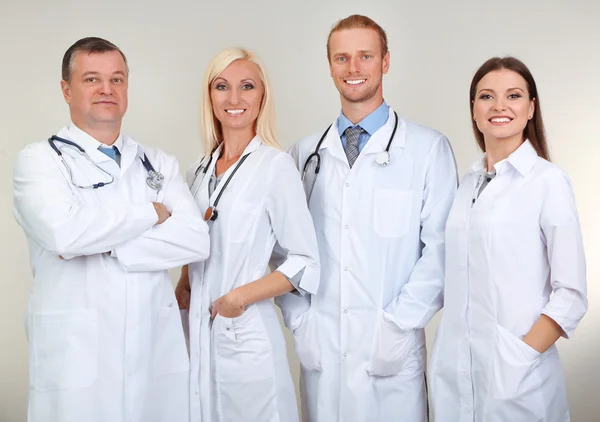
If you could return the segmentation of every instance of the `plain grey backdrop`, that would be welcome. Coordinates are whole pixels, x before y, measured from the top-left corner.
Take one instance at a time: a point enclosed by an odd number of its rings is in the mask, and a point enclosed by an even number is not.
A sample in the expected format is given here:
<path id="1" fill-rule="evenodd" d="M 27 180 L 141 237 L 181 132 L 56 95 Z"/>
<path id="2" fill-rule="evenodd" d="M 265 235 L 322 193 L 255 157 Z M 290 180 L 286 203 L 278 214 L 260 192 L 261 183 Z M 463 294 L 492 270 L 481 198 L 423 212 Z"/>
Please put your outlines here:
<path id="1" fill-rule="evenodd" d="M 80 37 L 95 36 L 106 37 L 124 50 L 131 68 L 128 109 L 123 130 L 143 144 L 159 147 L 179 158 L 182 169 L 188 168 L 202 151 L 198 130 L 200 87 L 207 63 L 222 47 L 241 46 L 255 50 L 266 63 L 272 82 L 276 103 L 280 141 L 285 148 L 308 134 L 324 130 L 340 111 L 339 98 L 329 75 L 325 44 L 329 29 L 336 20 L 354 13 L 369 15 L 388 31 L 392 67 L 384 80 L 384 99 L 404 117 L 435 128 L 446 134 L 453 145 L 461 176 L 479 154 L 470 128 L 468 90 L 473 73 L 488 57 L 513 54 L 528 64 L 536 79 L 553 160 L 571 175 L 587 250 L 590 309 L 571 341 L 559 340 L 573 422 L 599 421 L 600 409 L 598 390 L 600 339 L 600 192 L 598 180 L 600 101 L 600 3 L 594 0 L 508 0 L 497 2 L 477 0 L 441 1 L 376 0 L 368 1 L 239 1 L 157 0 L 135 1 L 0 1 L 0 130 L 0 188 L 3 199 L 0 211 L 2 234 L 0 261 L 0 422 L 21 422 L 26 420 L 28 356 L 24 322 L 25 307 L 32 280 L 25 237 L 12 216 L 12 167 L 16 153 L 28 143 L 47 139 L 70 119 L 60 91 L 60 63 L 65 50 Z M 439 315 L 427 327 L 428 345 L 432 343 Z M 297 381 L 298 364 L 290 347 L 291 370 Z"/>

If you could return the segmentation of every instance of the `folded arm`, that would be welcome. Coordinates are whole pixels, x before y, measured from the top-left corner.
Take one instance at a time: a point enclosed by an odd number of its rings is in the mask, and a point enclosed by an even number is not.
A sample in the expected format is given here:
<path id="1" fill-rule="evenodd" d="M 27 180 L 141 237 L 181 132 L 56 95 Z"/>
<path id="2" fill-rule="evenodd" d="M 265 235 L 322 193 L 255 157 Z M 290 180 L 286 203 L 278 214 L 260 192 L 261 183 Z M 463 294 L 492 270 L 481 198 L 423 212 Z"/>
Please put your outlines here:
<path id="1" fill-rule="evenodd" d="M 28 236 L 36 241 L 44 248 L 61 256 L 69 257 L 109 252 L 115 247 L 141 234 L 158 222 L 158 216 L 152 202 L 137 204 L 124 201 L 114 201 L 110 205 L 98 204 L 83 204 L 74 193 L 60 161 L 51 156 L 53 152 L 42 145 L 36 144 L 25 149 L 18 154 L 14 169 L 14 211 L 15 217 Z"/>
<path id="2" fill-rule="evenodd" d="M 118 259 L 129 271 L 153 271 L 169 269 L 207 258 L 209 253 L 209 241 L 208 228 L 187 186 L 180 174 L 177 160 L 171 159 L 168 168 L 161 169 L 165 177 L 165 190 L 163 204 L 171 215 L 164 223 L 152 227 L 140 235 L 117 246 L 112 251 L 112 255 Z"/>

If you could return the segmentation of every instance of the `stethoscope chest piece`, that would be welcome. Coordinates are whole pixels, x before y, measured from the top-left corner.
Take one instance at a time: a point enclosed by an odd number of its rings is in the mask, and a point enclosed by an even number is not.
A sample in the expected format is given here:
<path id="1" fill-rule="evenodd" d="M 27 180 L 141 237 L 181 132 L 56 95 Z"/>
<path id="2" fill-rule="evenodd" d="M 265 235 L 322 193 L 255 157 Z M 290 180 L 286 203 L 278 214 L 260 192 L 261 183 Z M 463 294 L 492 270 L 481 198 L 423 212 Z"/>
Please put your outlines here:
<path id="1" fill-rule="evenodd" d="M 384 167 L 388 165 L 390 161 L 390 155 L 388 151 L 382 151 L 376 155 L 375 161 L 377 165 L 381 166 L 379 167 Z"/>
<path id="2" fill-rule="evenodd" d="M 163 180 L 164 180 L 164 176 L 160 173 L 154 170 L 149 170 L 148 173 L 148 177 L 146 178 L 146 182 L 149 187 L 157 191 L 161 189 Z"/>
<path id="3" fill-rule="evenodd" d="M 218 216 L 218 210 L 217 212 L 216 208 L 210 207 L 208 207 L 204 215 L 205 221 L 212 221 L 216 220 Z"/>

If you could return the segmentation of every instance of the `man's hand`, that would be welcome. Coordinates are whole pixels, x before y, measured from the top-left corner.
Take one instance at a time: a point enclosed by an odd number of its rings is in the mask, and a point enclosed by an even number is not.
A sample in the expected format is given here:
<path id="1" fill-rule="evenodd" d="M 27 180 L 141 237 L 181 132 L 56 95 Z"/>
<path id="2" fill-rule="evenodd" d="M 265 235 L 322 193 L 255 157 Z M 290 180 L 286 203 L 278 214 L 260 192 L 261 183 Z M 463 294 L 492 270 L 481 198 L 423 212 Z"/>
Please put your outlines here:
<path id="1" fill-rule="evenodd" d="M 165 221 L 172 215 L 170 213 L 163 204 L 155 202 L 152 202 L 158 217 L 158 222 L 157 220 L 156 225 L 162 224 Z"/>
<path id="2" fill-rule="evenodd" d="M 189 310 L 190 304 L 191 293 L 191 289 L 188 272 L 188 267 L 187 265 L 182 268 L 181 276 L 178 283 L 175 289 L 175 295 L 179 305 L 179 309 L 184 310 Z"/>
<path id="3" fill-rule="evenodd" d="M 246 307 L 242 297 L 236 289 L 235 289 L 213 302 L 211 306 L 211 318 L 213 318 L 218 314 L 226 318 L 233 318 L 241 316 L 244 312 Z"/>

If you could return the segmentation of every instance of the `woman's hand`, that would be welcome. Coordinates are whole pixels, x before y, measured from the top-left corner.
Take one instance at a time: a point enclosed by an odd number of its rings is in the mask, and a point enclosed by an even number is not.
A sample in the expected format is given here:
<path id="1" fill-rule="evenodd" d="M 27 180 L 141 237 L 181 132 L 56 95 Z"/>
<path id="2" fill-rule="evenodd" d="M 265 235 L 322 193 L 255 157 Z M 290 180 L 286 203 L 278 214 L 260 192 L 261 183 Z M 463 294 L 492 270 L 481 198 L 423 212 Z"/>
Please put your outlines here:
<path id="1" fill-rule="evenodd" d="M 524 342 L 539 353 L 543 353 L 547 350 L 563 335 L 563 331 L 560 325 L 559 325 L 552 319 L 543 313 L 533 326 L 529 332 L 523 339 Z"/>
<path id="2" fill-rule="evenodd" d="M 246 308 L 246 305 L 243 300 L 242 296 L 236 288 L 213 302 L 211 306 L 211 318 L 213 318 L 218 314 L 226 318 L 233 318 L 241 316 L 244 312 Z"/>
<path id="3" fill-rule="evenodd" d="M 188 269 L 187 265 L 182 268 L 180 279 L 175 289 L 175 294 L 180 310 L 189 310 L 190 304 L 191 292 L 191 288 L 189 280 Z"/>

